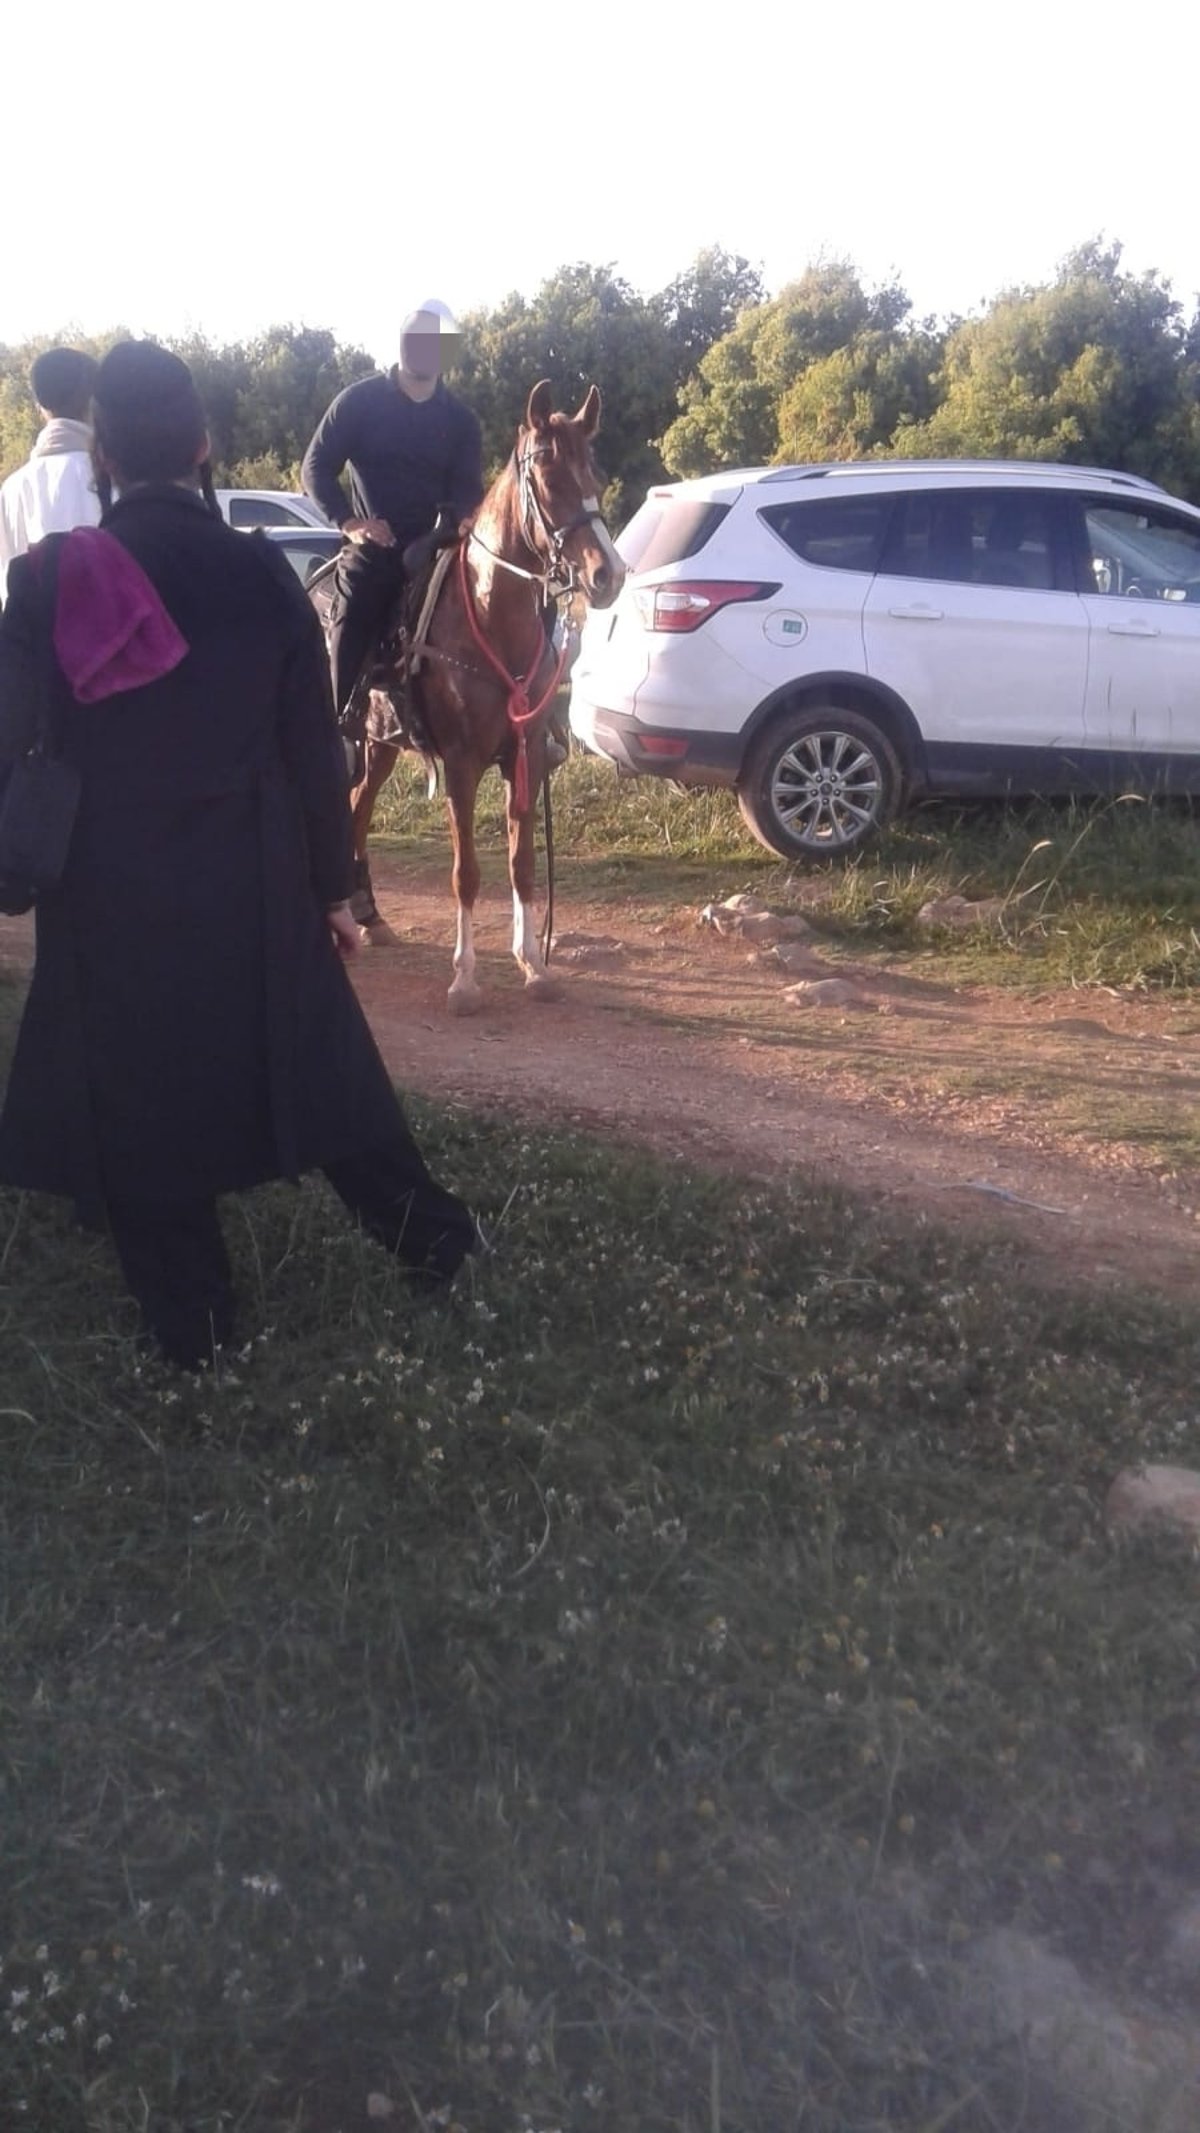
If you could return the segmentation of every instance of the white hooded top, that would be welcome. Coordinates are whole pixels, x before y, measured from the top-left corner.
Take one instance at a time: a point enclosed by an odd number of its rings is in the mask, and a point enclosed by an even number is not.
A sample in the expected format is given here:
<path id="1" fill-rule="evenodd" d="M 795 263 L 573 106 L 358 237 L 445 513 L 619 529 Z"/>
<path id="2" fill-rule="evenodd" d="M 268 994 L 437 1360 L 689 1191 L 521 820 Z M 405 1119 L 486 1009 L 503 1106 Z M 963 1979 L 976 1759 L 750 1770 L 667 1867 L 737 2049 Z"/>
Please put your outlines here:
<path id="1" fill-rule="evenodd" d="M 28 462 L 0 485 L 0 603 L 4 596 L 9 563 L 49 533 L 69 531 L 78 526 L 97 524 L 101 514 L 90 453 L 91 431 L 86 423 L 68 418 L 52 418 L 40 432 Z"/>

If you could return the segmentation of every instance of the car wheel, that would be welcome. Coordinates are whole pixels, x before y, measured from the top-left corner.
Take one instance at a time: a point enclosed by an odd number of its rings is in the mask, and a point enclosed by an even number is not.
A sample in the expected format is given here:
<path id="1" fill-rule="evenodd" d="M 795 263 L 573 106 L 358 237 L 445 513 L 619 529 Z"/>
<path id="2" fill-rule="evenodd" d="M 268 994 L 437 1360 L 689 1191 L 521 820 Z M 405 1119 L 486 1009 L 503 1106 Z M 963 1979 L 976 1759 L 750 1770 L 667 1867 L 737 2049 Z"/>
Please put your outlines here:
<path id="1" fill-rule="evenodd" d="M 761 843 L 787 858 L 848 857 L 863 847 L 894 815 L 901 797 L 902 773 L 894 746 L 872 721 L 857 713 L 825 706 L 795 711 L 773 720 L 749 750 L 737 788 L 743 818 Z"/>

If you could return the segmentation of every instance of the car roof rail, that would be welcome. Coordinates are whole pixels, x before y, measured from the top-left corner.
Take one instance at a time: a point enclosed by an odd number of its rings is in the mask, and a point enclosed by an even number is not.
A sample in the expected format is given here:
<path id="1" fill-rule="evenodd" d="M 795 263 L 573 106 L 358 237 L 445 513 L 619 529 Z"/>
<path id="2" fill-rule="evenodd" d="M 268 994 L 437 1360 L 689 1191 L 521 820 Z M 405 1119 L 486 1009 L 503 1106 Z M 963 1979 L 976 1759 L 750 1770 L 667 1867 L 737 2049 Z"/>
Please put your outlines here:
<path id="1" fill-rule="evenodd" d="M 1038 472 L 1052 477 L 1064 475 L 1101 480 L 1110 484 L 1161 495 L 1166 494 L 1161 485 L 1139 475 L 1117 470 L 1063 462 L 1028 459 L 980 459 L 964 458 L 929 460 L 902 458 L 802 463 L 762 470 L 760 486 L 781 482 L 878 473 L 892 475 L 984 472 L 1032 474 Z"/>

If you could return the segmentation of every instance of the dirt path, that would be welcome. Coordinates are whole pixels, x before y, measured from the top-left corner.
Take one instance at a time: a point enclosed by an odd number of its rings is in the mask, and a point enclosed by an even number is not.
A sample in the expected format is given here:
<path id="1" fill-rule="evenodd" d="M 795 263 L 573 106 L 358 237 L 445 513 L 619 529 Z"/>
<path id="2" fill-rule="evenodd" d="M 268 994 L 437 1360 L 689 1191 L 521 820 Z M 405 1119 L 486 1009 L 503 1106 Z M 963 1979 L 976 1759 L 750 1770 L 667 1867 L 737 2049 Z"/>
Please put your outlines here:
<path id="1" fill-rule="evenodd" d="M 525 998 L 508 952 L 509 910 L 498 884 L 479 907 L 478 945 L 487 1005 L 478 1018 L 456 1022 L 445 1012 L 453 921 L 444 876 L 383 856 L 375 869 L 378 899 L 400 943 L 363 954 L 355 982 L 401 1085 L 538 1120 L 566 1119 L 698 1164 L 727 1165 L 749 1175 L 811 1170 L 877 1202 L 1019 1239 L 1067 1279 L 1136 1280 L 1180 1296 L 1200 1296 L 1200 1172 L 1174 1172 L 1162 1155 L 1175 1120 L 1200 1116 L 1200 1016 L 1194 1006 L 1082 992 L 1031 994 L 951 987 L 910 971 L 868 975 L 861 1008 L 797 1008 L 783 997 L 791 977 L 770 960 L 699 927 L 691 908 L 664 922 L 649 922 L 635 900 L 589 908 L 572 897 L 560 934 L 563 999 L 543 1006 Z M 1115 1126 L 1134 1106 L 1139 1137 L 1123 1139 Z"/>
<path id="2" fill-rule="evenodd" d="M 541 1005 L 525 998 L 508 951 L 508 898 L 496 884 L 479 908 L 478 946 L 487 1006 L 477 1018 L 455 1021 L 445 1010 L 453 927 L 444 873 L 381 854 L 373 863 L 379 904 L 399 939 L 362 954 L 354 982 L 400 1086 L 537 1121 L 567 1120 L 689 1162 L 768 1177 L 808 1171 L 890 1208 L 1009 1237 L 1059 1279 L 1145 1284 L 1182 1298 L 1200 1296 L 1200 1171 L 1172 1169 L 1168 1150 L 1181 1122 L 1200 1116 L 1200 1017 L 1195 1004 L 1124 997 L 1104 991 L 1027 993 L 946 986 L 931 955 L 916 968 L 864 972 L 860 1007 L 798 1008 L 783 996 L 792 977 L 764 956 L 698 927 L 693 909 L 655 923 L 632 901 L 588 908 L 573 897 L 560 923 L 561 1000 Z M 0 921 L 0 958 L 21 965 L 31 953 L 30 921 Z"/>

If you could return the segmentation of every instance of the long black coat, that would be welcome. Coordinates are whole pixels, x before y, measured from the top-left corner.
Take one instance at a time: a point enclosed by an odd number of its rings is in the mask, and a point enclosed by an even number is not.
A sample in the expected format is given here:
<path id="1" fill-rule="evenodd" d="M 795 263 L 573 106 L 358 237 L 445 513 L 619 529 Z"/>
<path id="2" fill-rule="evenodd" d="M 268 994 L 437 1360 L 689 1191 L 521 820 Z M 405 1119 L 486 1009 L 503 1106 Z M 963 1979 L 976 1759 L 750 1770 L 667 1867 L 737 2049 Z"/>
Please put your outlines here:
<path id="1" fill-rule="evenodd" d="M 264 540 L 227 529 L 189 489 L 153 485 L 119 500 L 104 522 L 149 576 L 190 648 L 180 666 L 159 681 L 82 706 L 56 681 L 65 752 L 82 771 L 82 796 L 63 886 L 37 904 L 37 958 L 0 1125 L 0 1180 L 71 1196 L 97 1216 L 110 1197 L 164 1200 L 207 1196 L 305 1170 L 386 1143 L 396 1127 L 396 1098 L 323 917 L 350 890 L 351 846 L 345 775 L 319 627 L 288 562 Z M 26 560 L 13 564 L 0 629 L 0 760 L 23 746 L 51 623 L 45 596 Z"/>

